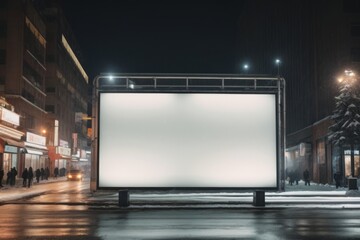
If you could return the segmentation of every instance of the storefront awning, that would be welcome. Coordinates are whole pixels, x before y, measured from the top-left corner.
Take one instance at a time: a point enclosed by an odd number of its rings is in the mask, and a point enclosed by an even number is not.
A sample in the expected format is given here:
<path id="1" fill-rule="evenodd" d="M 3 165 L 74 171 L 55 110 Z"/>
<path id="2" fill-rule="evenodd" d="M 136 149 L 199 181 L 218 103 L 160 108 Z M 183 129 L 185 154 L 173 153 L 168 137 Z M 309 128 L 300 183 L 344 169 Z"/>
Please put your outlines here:
<path id="1" fill-rule="evenodd" d="M 46 150 L 48 150 L 46 146 L 45 145 L 41 145 L 27 142 L 24 142 L 25 147 L 28 148 L 30 147 L 31 148 L 42 150 L 48 151 Z"/>
<path id="2" fill-rule="evenodd" d="M 24 147 L 25 153 L 29 154 L 38 155 L 44 155 L 44 151 L 39 149 L 32 148 L 26 147 L 25 149 Z"/>
<path id="3" fill-rule="evenodd" d="M 25 146 L 24 143 L 25 142 L 22 142 L 11 139 L 3 137 L 0 138 L 5 142 L 6 145 L 14 146 L 22 148 Z"/>

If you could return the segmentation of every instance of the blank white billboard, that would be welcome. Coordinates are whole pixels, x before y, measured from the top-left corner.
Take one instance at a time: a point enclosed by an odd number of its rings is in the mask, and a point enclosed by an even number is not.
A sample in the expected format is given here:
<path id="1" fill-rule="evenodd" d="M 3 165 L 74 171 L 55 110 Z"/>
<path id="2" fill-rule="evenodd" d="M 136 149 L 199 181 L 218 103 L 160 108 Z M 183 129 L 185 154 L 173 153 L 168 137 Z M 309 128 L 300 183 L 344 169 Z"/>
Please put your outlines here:
<path id="1" fill-rule="evenodd" d="M 110 187 L 119 188 L 277 188 L 277 161 L 276 94 L 240 94 L 188 93 L 101 93 L 99 105 L 98 172 L 98 184 L 101 189 Z"/>

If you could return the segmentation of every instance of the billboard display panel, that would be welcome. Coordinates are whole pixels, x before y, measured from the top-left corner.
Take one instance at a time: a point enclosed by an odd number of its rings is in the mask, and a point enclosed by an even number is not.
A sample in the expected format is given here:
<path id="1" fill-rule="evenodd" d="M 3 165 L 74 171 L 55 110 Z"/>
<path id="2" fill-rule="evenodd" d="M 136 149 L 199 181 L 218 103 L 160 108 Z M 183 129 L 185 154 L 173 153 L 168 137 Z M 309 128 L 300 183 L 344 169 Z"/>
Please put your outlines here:
<path id="1" fill-rule="evenodd" d="M 98 178 L 98 188 L 259 188 L 277 188 L 277 139 L 276 94 L 240 94 L 210 93 L 116 93 L 102 92 L 99 97 Z"/>

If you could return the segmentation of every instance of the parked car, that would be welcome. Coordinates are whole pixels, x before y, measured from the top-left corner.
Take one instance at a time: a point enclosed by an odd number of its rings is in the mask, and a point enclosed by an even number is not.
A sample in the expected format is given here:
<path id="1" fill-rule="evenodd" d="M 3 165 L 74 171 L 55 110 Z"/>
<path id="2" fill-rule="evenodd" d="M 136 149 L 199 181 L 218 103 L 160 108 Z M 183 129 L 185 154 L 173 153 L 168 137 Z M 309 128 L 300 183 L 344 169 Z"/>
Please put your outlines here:
<path id="1" fill-rule="evenodd" d="M 83 177 L 83 174 L 81 170 L 77 170 L 73 169 L 75 170 L 70 170 L 67 175 L 67 180 L 69 180 L 82 181 Z"/>

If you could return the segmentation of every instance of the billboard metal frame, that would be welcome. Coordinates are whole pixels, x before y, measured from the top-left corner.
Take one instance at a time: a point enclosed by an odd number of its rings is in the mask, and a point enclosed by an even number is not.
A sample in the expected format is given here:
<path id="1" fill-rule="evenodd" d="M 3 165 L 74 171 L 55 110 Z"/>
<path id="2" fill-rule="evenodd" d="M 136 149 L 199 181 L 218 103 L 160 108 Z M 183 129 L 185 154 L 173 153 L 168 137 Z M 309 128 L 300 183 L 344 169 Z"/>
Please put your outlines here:
<path id="1" fill-rule="evenodd" d="M 177 187 L 171 188 L 126 188 L 130 190 L 137 190 L 141 189 L 150 190 L 167 190 L 171 189 L 184 190 L 198 189 L 199 190 L 228 190 L 232 189 L 241 190 L 271 190 L 284 191 L 285 179 L 285 172 L 284 168 L 285 158 L 285 111 L 286 107 L 285 102 L 285 79 L 279 76 L 276 77 L 263 75 L 202 74 L 116 74 L 104 73 L 99 75 L 94 78 L 92 88 L 92 152 L 91 177 L 90 188 L 92 191 L 108 189 L 124 189 L 122 188 L 100 188 L 98 182 L 99 173 L 98 169 L 99 159 L 98 153 L 99 141 L 98 135 L 99 131 L 99 101 L 100 93 L 104 92 L 121 93 L 205 93 L 244 94 L 248 93 L 257 94 L 275 94 L 276 98 L 276 127 L 277 133 L 276 137 L 277 143 L 277 187 L 275 188 L 218 188 L 201 187 L 197 188 L 181 188 Z"/>

